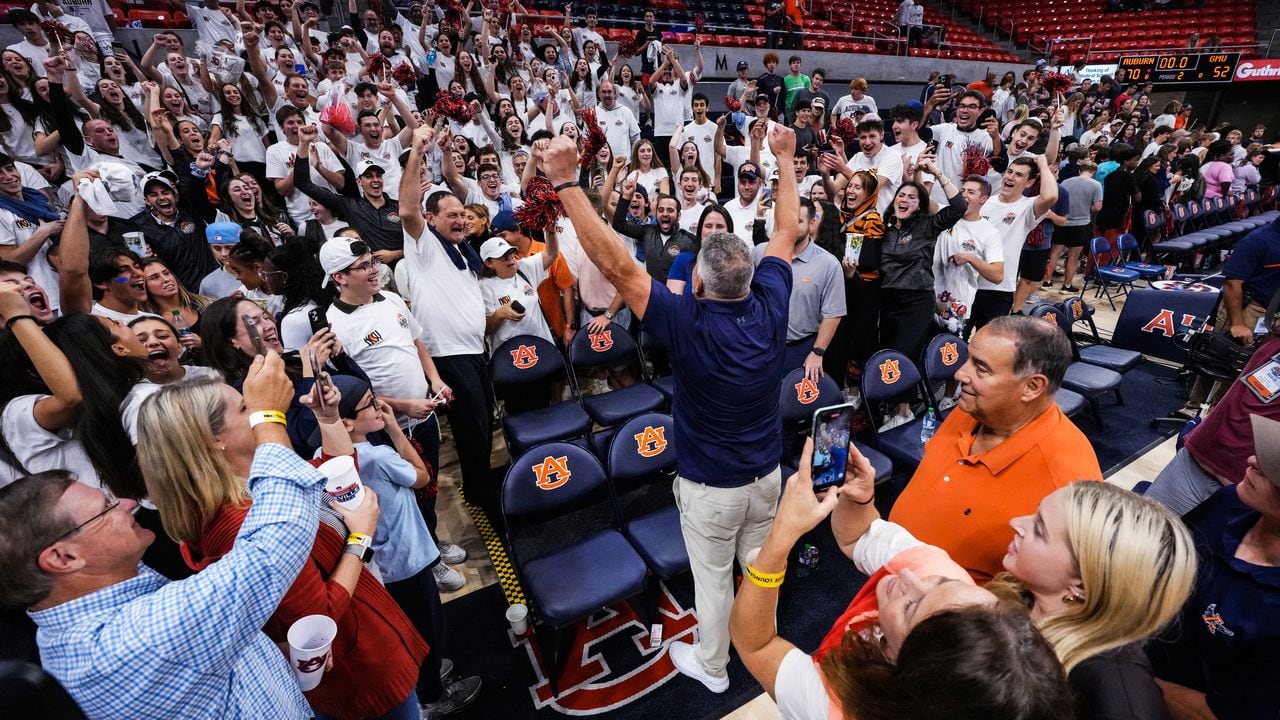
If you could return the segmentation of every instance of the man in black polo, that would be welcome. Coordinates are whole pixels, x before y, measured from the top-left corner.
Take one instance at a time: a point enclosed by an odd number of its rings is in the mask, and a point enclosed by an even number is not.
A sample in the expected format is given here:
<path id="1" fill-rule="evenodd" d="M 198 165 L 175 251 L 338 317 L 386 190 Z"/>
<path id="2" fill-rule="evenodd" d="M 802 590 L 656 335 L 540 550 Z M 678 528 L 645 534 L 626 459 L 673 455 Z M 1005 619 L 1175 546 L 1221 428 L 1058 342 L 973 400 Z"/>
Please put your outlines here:
<path id="1" fill-rule="evenodd" d="M 713 233 L 704 238 L 691 279 L 693 293 L 677 295 L 641 271 L 577 185 L 578 153 L 576 142 L 561 135 L 542 152 L 542 169 L 556 188 L 585 253 L 615 287 L 647 330 L 669 350 L 674 370 L 674 427 L 679 475 L 674 489 L 693 575 L 700 632 L 700 644 L 674 643 L 669 649 L 676 668 L 718 694 L 728 689 L 729 618 L 734 592 L 732 568 L 735 557 L 746 568 L 748 551 L 761 545 L 772 522 L 780 490 L 781 423 L 779 402 L 792 275 L 789 266 L 799 228 L 798 222 L 779 222 L 757 269 L 747 245 L 730 233 Z M 774 205 L 779 218 L 798 218 L 798 195 L 794 173 L 782 173 Z M 767 140 L 780 165 L 790 168 L 796 151 L 794 132 L 776 124 Z"/>
<path id="2" fill-rule="evenodd" d="M 205 223 L 192 215 L 181 205 L 177 189 L 177 177 L 173 171 L 164 171 L 147 173 L 143 179 L 143 193 L 148 209 L 131 218 L 132 223 L 144 234 L 155 255 L 162 259 L 179 282 L 189 291 L 198 292 L 202 280 L 219 265 L 205 240 Z M 193 184 L 187 184 L 188 192 L 194 192 L 198 187 Z"/>
<path id="3" fill-rule="evenodd" d="M 297 156 L 293 174 L 296 189 L 332 211 L 337 218 L 357 228 L 380 262 L 390 264 L 402 259 L 404 239 L 397 201 L 387 196 L 384 191 L 385 168 L 373 161 L 362 161 L 355 167 L 356 179 L 362 193 L 361 199 L 351 198 L 313 184 L 309 170 L 311 143 L 318 139 L 318 129 L 313 124 L 300 128 Z"/>
<path id="4" fill-rule="evenodd" d="M 693 250 L 695 241 L 692 235 L 679 227 L 680 203 L 674 196 L 659 194 L 655 206 L 656 224 L 640 225 L 629 219 L 628 204 L 619 202 L 615 211 L 612 223 L 614 230 L 635 239 L 648 274 L 658 282 L 665 283 L 673 261 L 680 252 Z M 629 179 L 623 183 L 622 197 L 630 197 L 635 189 L 635 181 Z"/>

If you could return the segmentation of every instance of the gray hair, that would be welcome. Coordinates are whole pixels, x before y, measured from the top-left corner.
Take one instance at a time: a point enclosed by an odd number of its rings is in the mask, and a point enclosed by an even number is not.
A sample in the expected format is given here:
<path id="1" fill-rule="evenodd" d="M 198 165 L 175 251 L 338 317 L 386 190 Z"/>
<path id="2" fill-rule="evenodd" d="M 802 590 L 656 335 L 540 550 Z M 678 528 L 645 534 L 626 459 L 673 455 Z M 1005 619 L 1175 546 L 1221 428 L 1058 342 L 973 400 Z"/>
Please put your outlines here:
<path id="1" fill-rule="evenodd" d="M 57 509 L 62 496 L 76 478 L 66 470 L 54 470 L 23 477 L 0 489 L 0 577 L 6 579 L 0 585 L 0 607 L 25 610 L 48 598 L 55 579 L 40 568 L 39 557 L 44 550 L 75 528 L 76 522 L 70 515 Z"/>
<path id="2" fill-rule="evenodd" d="M 703 282 L 707 298 L 724 300 L 741 298 L 748 293 L 754 272 L 754 264 L 751 252 L 742 239 L 732 233 L 716 232 L 704 238 L 697 258 L 697 270 Z"/>
<path id="3" fill-rule="evenodd" d="M 1043 374 L 1048 380 L 1048 395 L 1056 392 L 1060 387 L 1067 369 L 1073 359 L 1070 341 L 1057 323 L 1026 316 L 1002 316 L 993 320 L 984 327 L 990 331 L 1010 339 L 1015 345 L 1014 372 L 1023 377 L 1032 374 Z"/>

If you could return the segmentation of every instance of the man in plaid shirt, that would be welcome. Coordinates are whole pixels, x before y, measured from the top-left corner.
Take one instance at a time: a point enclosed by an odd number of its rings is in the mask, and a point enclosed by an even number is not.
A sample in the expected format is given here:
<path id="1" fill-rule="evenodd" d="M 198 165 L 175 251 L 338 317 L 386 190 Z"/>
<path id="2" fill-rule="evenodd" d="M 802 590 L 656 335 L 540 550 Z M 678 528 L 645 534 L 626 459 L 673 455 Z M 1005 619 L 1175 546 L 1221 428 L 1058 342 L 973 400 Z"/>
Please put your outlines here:
<path id="1" fill-rule="evenodd" d="M 254 502 L 229 554 L 197 575 L 173 583 L 139 562 L 155 535 L 137 524 L 130 513 L 137 502 L 117 499 L 56 470 L 25 477 L 0 490 L 0 575 L 7 579 L 0 589 L 0 605 L 28 608 L 39 628 L 37 638 L 44 669 L 59 680 L 89 718 L 310 718 L 312 714 L 280 649 L 261 630 L 302 567 L 314 539 L 323 476 L 291 451 L 284 424 L 263 422 L 252 429 L 258 443 L 249 484 Z M 278 355 L 256 359 L 245 382 L 245 402 L 248 410 L 273 410 L 292 395 Z"/>

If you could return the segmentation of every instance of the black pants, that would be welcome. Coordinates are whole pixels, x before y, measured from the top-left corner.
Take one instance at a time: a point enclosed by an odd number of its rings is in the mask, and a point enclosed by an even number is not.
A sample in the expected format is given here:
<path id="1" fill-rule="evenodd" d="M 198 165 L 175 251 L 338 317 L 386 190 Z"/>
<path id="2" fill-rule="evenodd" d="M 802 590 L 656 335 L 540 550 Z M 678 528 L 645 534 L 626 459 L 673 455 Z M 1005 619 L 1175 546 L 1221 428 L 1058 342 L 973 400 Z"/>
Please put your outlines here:
<path id="1" fill-rule="evenodd" d="M 491 479 L 490 460 L 492 448 L 491 418 L 494 412 L 486 358 L 483 354 L 434 357 L 435 365 L 445 383 L 452 389 L 454 398 L 448 409 L 448 415 L 459 460 L 463 486 L 468 500 L 490 510 L 497 510 L 500 486 Z"/>
<path id="2" fill-rule="evenodd" d="M 975 295 L 970 314 L 970 322 L 966 329 L 966 335 L 970 335 L 995 318 L 1008 315 L 1012 309 L 1014 297 L 1014 292 L 1008 292 L 985 289 L 978 289 Z"/>
<path id="3" fill-rule="evenodd" d="M 933 290 L 916 290 L 882 289 L 880 320 L 881 346 L 901 352 L 914 362 L 918 362 L 924 346 L 937 331 L 933 318 L 935 311 Z"/>
<path id="4" fill-rule="evenodd" d="M 882 291 L 880 279 L 867 280 L 856 274 L 853 278 L 847 279 L 845 284 L 848 313 L 842 322 L 838 334 L 843 336 L 846 357 L 849 363 L 858 369 L 858 377 L 868 357 L 880 347 L 878 326 Z M 850 382 L 856 382 L 856 378 L 850 377 Z"/>
<path id="5" fill-rule="evenodd" d="M 417 689 L 420 701 L 424 703 L 432 703 L 439 700 L 443 692 L 443 684 L 440 677 L 441 662 L 445 654 L 446 633 L 440 596 L 432 571 L 428 566 L 412 577 L 385 584 L 386 589 L 428 645 L 429 651 L 421 666 Z"/>

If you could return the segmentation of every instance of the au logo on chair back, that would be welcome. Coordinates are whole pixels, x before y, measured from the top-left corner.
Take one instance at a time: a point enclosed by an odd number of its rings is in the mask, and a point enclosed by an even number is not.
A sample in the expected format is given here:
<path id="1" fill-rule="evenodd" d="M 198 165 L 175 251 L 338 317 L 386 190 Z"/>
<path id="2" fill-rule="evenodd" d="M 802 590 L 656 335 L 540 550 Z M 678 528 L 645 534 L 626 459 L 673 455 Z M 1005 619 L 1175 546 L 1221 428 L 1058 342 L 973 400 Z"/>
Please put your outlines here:
<path id="1" fill-rule="evenodd" d="M 510 351 L 511 353 L 513 364 L 517 369 L 528 369 L 533 367 L 538 363 L 538 359 L 535 347 L 525 345 L 521 345 L 516 349 Z"/>
<path id="2" fill-rule="evenodd" d="M 641 456 L 647 458 L 656 457 L 664 452 L 668 444 L 665 438 L 665 426 L 646 426 L 642 432 L 634 435 L 637 445 L 637 453 Z"/>
<path id="3" fill-rule="evenodd" d="M 901 375 L 898 359 L 889 358 L 879 365 L 879 369 L 881 373 L 881 380 L 886 384 L 891 384 L 895 383 L 900 379 Z"/>
<path id="4" fill-rule="evenodd" d="M 604 352 L 610 349 L 613 345 L 612 334 L 611 330 L 606 329 L 589 335 L 590 345 L 591 349 L 596 352 Z"/>
<path id="5" fill-rule="evenodd" d="M 816 384 L 806 377 L 794 386 L 797 392 L 797 400 L 802 404 L 810 404 L 817 400 L 819 396 L 819 390 Z"/>
<path id="6" fill-rule="evenodd" d="M 532 467 L 536 477 L 535 485 L 541 490 L 548 491 L 561 487 L 570 479 L 571 473 L 567 465 L 567 456 L 554 457 L 548 456 L 540 463 Z"/>
<path id="7" fill-rule="evenodd" d="M 952 366 L 958 361 L 959 357 L 958 348 L 956 342 L 945 342 L 940 349 L 940 356 L 942 363 L 946 366 Z"/>

